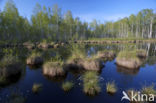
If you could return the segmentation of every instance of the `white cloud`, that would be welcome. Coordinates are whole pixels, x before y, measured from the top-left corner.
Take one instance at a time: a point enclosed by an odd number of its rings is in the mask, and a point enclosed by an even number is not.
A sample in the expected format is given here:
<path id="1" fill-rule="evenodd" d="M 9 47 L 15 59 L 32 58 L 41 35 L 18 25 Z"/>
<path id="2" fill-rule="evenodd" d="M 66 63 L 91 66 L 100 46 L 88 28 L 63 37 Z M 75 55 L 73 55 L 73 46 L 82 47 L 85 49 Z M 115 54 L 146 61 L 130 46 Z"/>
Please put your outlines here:
<path id="1" fill-rule="evenodd" d="M 101 22 L 112 21 L 116 21 L 122 18 L 129 16 L 128 14 L 114 14 L 110 15 L 109 13 L 109 15 L 105 14 L 76 14 L 78 15 L 74 15 L 74 17 L 78 17 L 83 21 L 91 22 L 91 21 L 95 19 Z"/>

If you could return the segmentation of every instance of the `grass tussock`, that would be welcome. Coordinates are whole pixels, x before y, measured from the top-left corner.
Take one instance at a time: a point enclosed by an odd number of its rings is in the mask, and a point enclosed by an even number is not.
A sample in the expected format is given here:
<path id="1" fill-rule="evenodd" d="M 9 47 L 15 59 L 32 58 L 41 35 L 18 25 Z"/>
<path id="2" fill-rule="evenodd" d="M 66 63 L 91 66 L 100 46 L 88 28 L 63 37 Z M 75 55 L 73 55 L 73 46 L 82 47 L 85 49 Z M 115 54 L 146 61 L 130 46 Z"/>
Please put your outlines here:
<path id="1" fill-rule="evenodd" d="M 42 64 L 43 63 L 43 59 L 40 52 L 34 51 L 29 55 L 29 56 L 26 61 L 27 63 L 27 64 L 31 65 L 35 65 Z"/>
<path id="2" fill-rule="evenodd" d="M 117 92 L 117 88 L 115 82 L 114 81 L 112 82 L 108 82 L 106 85 L 106 89 L 107 93 L 114 94 Z"/>
<path id="3" fill-rule="evenodd" d="M 32 52 L 29 56 L 29 58 L 32 58 L 41 57 L 41 53 L 36 51 L 32 51 Z"/>
<path id="4" fill-rule="evenodd" d="M 60 67 L 61 69 L 64 63 L 62 62 L 64 61 L 59 60 L 61 61 L 48 61 L 45 63 L 44 63 L 43 67 L 46 67 L 47 69 L 51 69 L 51 67 L 59 69 Z"/>
<path id="5" fill-rule="evenodd" d="M 13 64 L 15 64 L 19 62 L 19 61 L 18 57 L 11 55 L 5 55 L 2 59 L 0 63 L 0 66 L 3 67 Z"/>
<path id="6" fill-rule="evenodd" d="M 67 81 L 68 82 L 64 82 L 62 85 L 62 89 L 67 92 L 68 91 L 69 91 L 73 88 L 74 84 L 75 83 L 71 82 Z"/>
<path id="7" fill-rule="evenodd" d="M 98 77 L 96 72 L 89 71 L 85 73 L 83 77 L 83 88 L 84 94 L 85 92 L 88 96 L 89 95 L 93 96 L 97 94 L 101 91 L 101 86 L 100 88 Z"/>
<path id="8" fill-rule="evenodd" d="M 37 83 L 33 84 L 32 89 L 33 94 L 34 93 L 38 93 L 41 89 L 42 88 L 42 84 L 35 84 Z"/>
<path id="9" fill-rule="evenodd" d="M 154 85 L 153 84 L 150 86 L 144 86 L 141 91 L 143 94 L 148 94 L 146 95 L 152 94 L 156 95 L 156 90 L 154 89 Z"/>
<path id="10" fill-rule="evenodd" d="M 0 76 L 0 86 L 2 86 L 8 84 L 8 83 L 7 79 L 3 76 Z"/>
<path id="11" fill-rule="evenodd" d="M 47 62 L 43 65 L 43 74 L 51 77 L 61 76 L 65 76 L 66 72 L 63 68 L 63 62 L 62 61 L 56 62 L 49 61 Z"/>
<path id="12" fill-rule="evenodd" d="M 26 103 L 26 97 L 22 96 L 19 92 L 15 91 L 17 92 L 12 92 L 9 97 L 8 99 L 8 103 Z"/>
<path id="13" fill-rule="evenodd" d="M 60 62 L 58 63 L 63 64 L 63 62 L 61 58 L 60 54 L 56 53 L 57 54 L 53 57 L 51 57 L 49 61 L 54 62 Z"/>

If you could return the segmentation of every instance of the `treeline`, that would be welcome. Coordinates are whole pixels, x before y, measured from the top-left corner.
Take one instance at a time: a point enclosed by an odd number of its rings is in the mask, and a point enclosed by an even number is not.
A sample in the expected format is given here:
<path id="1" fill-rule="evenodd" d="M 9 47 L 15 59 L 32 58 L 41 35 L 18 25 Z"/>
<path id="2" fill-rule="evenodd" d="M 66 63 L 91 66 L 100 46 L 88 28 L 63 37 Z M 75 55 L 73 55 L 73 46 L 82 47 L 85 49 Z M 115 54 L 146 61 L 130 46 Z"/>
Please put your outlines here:
<path id="1" fill-rule="evenodd" d="M 136 15 L 132 14 L 131 16 L 127 17 L 126 17 L 115 22 L 107 22 L 103 24 L 98 22 L 94 19 L 91 23 L 85 22 L 80 21 L 80 18 L 76 17 L 76 18 L 73 17 L 71 11 L 67 11 L 64 15 L 62 12 L 60 8 L 56 5 L 52 7 L 40 6 L 42 5 L 37 4 L 34 10 L 30 20 L 29 20 L 25 17 L 20 16 L 18 10 L 12 0 L 9 0 L 6 4 L 3 10 L 4 11 L 0 11 L 0 41 L 22 42 L 27 41 L 38 41 L 47 40 L 51 41 L 51 40 L 55 41 L 76 40 L 92 38 L 126 38 L 130 37 L 137 38 L 156 38 L 156 13 L 151 9 L 145 9 L 141 11 L 137 14 Z"/>

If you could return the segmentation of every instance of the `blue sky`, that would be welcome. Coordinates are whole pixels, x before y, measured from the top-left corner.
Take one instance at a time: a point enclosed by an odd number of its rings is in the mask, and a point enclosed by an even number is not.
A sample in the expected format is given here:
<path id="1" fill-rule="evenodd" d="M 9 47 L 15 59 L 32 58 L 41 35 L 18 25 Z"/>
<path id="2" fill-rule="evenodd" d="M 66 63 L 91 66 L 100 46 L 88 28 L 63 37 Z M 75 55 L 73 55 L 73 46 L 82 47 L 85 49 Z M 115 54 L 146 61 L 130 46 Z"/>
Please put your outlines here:
<path id="1" fill-rule="evenodd" d="M 102 22 L 109 21 L 115 21 L 121 18 L 128 16 L 133 13 L 134 14 L 135 14 L 141 10 L 147 8 L 151 8 L 155 10 L 156 10 L 156 0 L 12 0 L 15 2 L 16 6 L 18 9 L 20 14 L 29 18 L 33 12 L 32 12 L 37 2 L 38 3 L 42 5 L 48 6 L 50 7 L 55 4 L 58 4 L 61 9 L 62 7 L 62 11 L 64 14 L 67 10 L 71 10 L 73 14 L 74 17 L 78 16 L 79 18 L 80 16 L 81 20 L 90 22 L 91 21 L 94 19 L 96 19 Z M 7 0 L 0 0 L 0 9 L 2 10 Z"/>

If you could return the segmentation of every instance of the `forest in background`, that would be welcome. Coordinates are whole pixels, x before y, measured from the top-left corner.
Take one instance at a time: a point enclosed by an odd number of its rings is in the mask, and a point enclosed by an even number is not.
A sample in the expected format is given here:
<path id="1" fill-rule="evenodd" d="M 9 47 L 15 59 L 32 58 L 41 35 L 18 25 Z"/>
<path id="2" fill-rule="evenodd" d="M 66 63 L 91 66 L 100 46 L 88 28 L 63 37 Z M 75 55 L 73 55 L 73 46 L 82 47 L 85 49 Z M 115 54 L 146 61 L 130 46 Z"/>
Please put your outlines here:
<path id="1" fill-rule="evenodd" d="M 40 4 L 36 4 L 36 7 L 34 8 L 33 15 L 32 15 L 30 20 L 28 20 L 28 18 L 21 16 L 20 15 L 16 6 L 12 0 L 9 0 L 6 4 L 3 10 L 0 10 L 0 41 L 3 42 L 19 42 L 32 41 L 34 42 L 46 40 L 47 41 L 57 41 L 78 40 L 86 40 L 92 38 L 144 38 L 148 39 L 152 38 L 156 38 L 156 13 L 154 13 L 154 10 L 150 9 L 144 9 L 139 12 L 140 13 L 130 15 L 129 17 L 126 17 L 117 21 L 113 22 L 109 21 L 104 23 L 101 23 L 96 20 L 94 20 L 90 23 L 86 22 L 82 22 L 79 17 L 74 18 L 71 12 L 72 11 L 68 11 L 64 14 L 62 13 L 61 8 L 58 7 L 58 5 L 54 5 L 51 7 L 41 6 Z"/>

